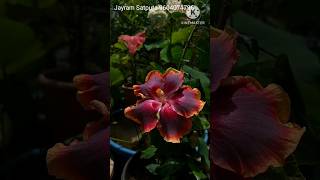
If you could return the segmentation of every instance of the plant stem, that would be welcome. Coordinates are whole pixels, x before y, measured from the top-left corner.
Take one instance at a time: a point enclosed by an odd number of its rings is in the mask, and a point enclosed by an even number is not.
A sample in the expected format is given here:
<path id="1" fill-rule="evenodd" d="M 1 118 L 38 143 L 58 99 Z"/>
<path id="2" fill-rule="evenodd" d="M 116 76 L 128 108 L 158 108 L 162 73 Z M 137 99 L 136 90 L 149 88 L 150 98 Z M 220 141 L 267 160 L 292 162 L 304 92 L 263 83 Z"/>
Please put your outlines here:
<path id="1" fill-rule="evenodd" d="M 133 76 L 132 79 L 132 85 L 136 84 L 136 82 L 137 76 L 136 78 L 137 74 L 136 65 L 135 63 L 136 59 L 135 57 L 137 56 L 134 55 L 131 62 L 132 68 L 133 68 L 132 71 L 133 74 L 131 75 Z"/>
<path id="2" fill-rule="evenodd" d="M 198 25 L 195 25 L 192 30 L 191 33 L 190 33 L 186 43 L 185 44 L 185 45 L 182 52 L 179 62 L 178 69 L 181 69 L 182 64 L 184 57 L 186 53 L 187 48 L 189 45 L 193 35 L 197 26 Z"/>

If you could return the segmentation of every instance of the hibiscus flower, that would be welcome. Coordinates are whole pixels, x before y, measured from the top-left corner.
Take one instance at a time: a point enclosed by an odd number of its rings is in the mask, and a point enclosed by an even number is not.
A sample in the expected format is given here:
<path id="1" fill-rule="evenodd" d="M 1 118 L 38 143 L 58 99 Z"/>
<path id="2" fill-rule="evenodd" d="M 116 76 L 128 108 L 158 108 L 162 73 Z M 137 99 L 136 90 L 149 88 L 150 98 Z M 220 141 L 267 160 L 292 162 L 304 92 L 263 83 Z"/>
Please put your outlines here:
<path id="1" fill-rule="evenodd" d="M 108 92 L 109 86 L 108 77 L 109 79 L 109 74 L 108 72 L 104 72 L 102 73 L 92 75 L 86 74 L 81 74 L 74 77 L 73 82 L 74 80 L 74 85 L 77 89 L 77 95 L 78 101 L 82 104 L 84 108 L 89 109 L 96 109 L 99 105 L 99 103 L 101 108 L 103 105 L 108 104 L 108 99 L 109 101 L 110 96 Z"/>
<path id="2" fill-rule="evenodd" d="M 232 34 L 225 32 L 216 31 L 211 39 L 212 79 L 211 125 L 211 134 L 210 153 L 212 166 L 211 167 L 211 176 L 215 179 L 241 179 L 253 177 L 260 173 L 264 172 L 271 166 L 281 166 L 289 155 L 294 151 L 298 144 L 300 139 L 306 128 L 301 128 L 296 124 L 288 122 L 290 114 L 290 99 L 279 85 L 271 84 L 264 88 L 258 81 L 251 77 L 245 76 L 241 76 L 227 77 L 236 61 L 238 54 L 236 47 L 236 38 L 237 34 Z"/>
<path id="3" fill-rule="evenodd" d="M 123 111 L 126 117 L 141 125 L 142 130 L 145 132 L 149 132 L 157 127 L 164 139 L 169 142 L 176 143 L 180 143 L 180 138 L 190 130 L 192 126 L 192 116 L 197 115 L 202 109 L 205 103 L 201 99 L 200 91 L 198 89 L 182 85 L 184 81 L 184 72 L 172 68 L 170 68 L 163 74 L 156 70 L 149 72 L 145 80 L 145 83 L 140 85 L 134 85 L 133 87 L 135 95 L 141 97 L 141 100 L 137 101 L 136 105 L 128 107 Z"/>
<path id="4" fill-rule="evenodd" d="M 109 80 L 107 72 L 94 75 L 79 75 L 74 78 L 74 84 L 78 91 L 78 99 L 83 106 L 90 109 L 98 111 L 101 115 L 101 119 L 90 121 L 84 129 L 82 141 L 74 140 L 68 144 L 58 143 L 48 150 L 47 157 L 47 165 L 49 174 L 67 180 L 95 180 L 106 179 L 109 175 L 109 134 L 110 128 L 108 128 L 109 120 L 109 113 L 107 104 L 109 101 L 109 95 L 107 91 Z"/>
<path id="5" fill-rule="evenodd" d="M 133 56 L 135 55 L 138 48 L 144 43 L 146 38 L 145 37 L 145 32 L 140 32 L 135 35 L 132 36 L 128 35 L 122 35 L 118 37 L 119 41 L 121 41 L 125 43 L 128 49 L 130 54 Z"/>

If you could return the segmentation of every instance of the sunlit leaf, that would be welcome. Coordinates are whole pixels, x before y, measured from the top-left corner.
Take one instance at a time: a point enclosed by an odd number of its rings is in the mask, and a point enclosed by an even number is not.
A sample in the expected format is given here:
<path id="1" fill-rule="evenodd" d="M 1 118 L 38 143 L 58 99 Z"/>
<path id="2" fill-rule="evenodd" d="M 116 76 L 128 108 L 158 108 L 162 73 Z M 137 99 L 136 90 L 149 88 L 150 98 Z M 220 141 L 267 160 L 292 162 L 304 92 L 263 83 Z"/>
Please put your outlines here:
<path id="1" fill-rule="evenodd" d="M 149 159 L 155 155 L 157 150 L 157 148 L 153 145 L 150 146 L 146 149 L 142 151 L 141 150 L 141 154 L 140 158 L 145 159 Z"/>
<path id="2" fill-rule="evenodd" d="M 179 44 L 184 44 L 187 40 L 190 35 L 190 34 L 192 31 L 193 26 L 189 26 L 189 27 L 179 29 L 178 31 L 172 33 L 172 44 L 181 43 Z"/>

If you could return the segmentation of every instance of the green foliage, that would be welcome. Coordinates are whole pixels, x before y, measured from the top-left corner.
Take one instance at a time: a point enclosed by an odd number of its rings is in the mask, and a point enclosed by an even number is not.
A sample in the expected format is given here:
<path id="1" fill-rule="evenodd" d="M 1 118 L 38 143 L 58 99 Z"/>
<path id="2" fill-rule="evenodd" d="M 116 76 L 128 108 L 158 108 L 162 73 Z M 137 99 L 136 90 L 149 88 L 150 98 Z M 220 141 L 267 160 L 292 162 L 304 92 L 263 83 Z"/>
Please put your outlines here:
<path id="1" fill-rule="evenodd" d="M 149 159 L 155 155 L 157 150 L 157 148 L 153 145 L 150 146 L 144 150 L 140 152 L 142 153 L 140 157 L 140 158 L 145 159 Z"/>
<path id="2" fill-rule="evenodd" d="M 210 97 L 210 78 L 209 80 L 208 75 L 203 72 L 200 71 L 195 69 L 196 68 L 192 68 L 189 66 L 185 65 L 184 67 L 183 65 L 183 70 L 187 73 L 191 75 L 192 78 L 200 80 L 201 86 L 205 94 L 206 99 L 209 103 Z"/>
<path id="3" fill-rule="evenodd" d="M 191 32 L 192 32 L 193 26 L 187 26 L 189 27 L 181 28 L 177 31 L 172 33 L 171 40 L 172 40 L 172 44 L 182 44 L 182 45 L 187 41 L 189 37 Z"/>
<path id="4" fill-rule="evenodd" d="M 159 164 L 150 164 L 146 166 L 146 168 L 151 174 L 156 175 L 157 175 L 157 171 L 156 173 L 157 168 L 161 167 L 160 166 Z"/>
<path id="5" fill-rule="evenodd" d="M 116 68 L 110 67 L 110 74 L 111 86 L 118 85 L 119 85 L 123 82 L 124 78 L 120 70 Z"/>
<path id="6" fill-rule="evenodd" d="M 0 64 L 6 72 L 4 72 L 9 74 L 18 72 L 28 65 L 29 65 L 39 59 L 44 55 L 46 51 L 42 47 L 41 41 L 37 40 L 32 29 L 28 26 L 26 24 L 15 21 L 2 17 L 0 17 L 0 24 L 1 28 L 0 39 L 1 39 L 0 46 L 1 52 L 0 56 L 1 62 Z"/>
<path id="7" fill-rule="evenodd" d="M 202 171 L 197 164 L 193 163 L 194 162 L 189 162 L 188 165 L 192 171 L 192 173 L 196 179 L 197 180 L 207 179 L 207 177 Z"/>
<path id="8" fill-rule="evenodd" d="M 199 150 L 198 148 L 199 154 L 200 154 L 202 158 L 202 162 L 204 162 L 206 166 L 206 167 L 210 167 L 210 163 L 209 154 L 208 146 L 204 140 L 203 138 L 198 138 L 198 142 L 199 142 L 198 146 Z"/>
<path id="9" fill-rule="evenodd" d="M 118 92 L 122 83 L 130 86 L 136 83 L 137 84 L 143 83 L 148 72 L 152 70 L 158 70 L 163 73 L 168 68 L 174 68 L 185 72 L 185 84 L 198 88 L 203 94 L 201 99 L 209 103 L 210 93 L 210 81 L 207 73 L 204 71 L 208 69 L 209 59 L 200 59 L 208 57 L 209 51 L 209 43 L 203 43 L 209 36 L 208 29 L 199 26 L 189 25 L 183 25 L 180 21 L 186 21 L 186 17 L 184 13 L 173 13 L 165 12 L 168 16 L 162 12 L 164 22 L 154 21 L 147 17 L 148 12 L 144 11 L 114 11 L 112 14 L 112 30 L 111 63 L 111 75 L 112 89 Z M 146 163 L 146 170 L 160 179 L 176 179 L 181 177 L 189 179 L 208 179 L 208 171 L 207 173 L 209 158 L 208 147 L 204 141 L 202 136 L 206 130 L 210 125 L 207 119 L 208 113 L 202 113 L 192 119 L 194 122 L 192 131 L 186 135 L 181 139 L 181 143 L 169 143 L 163 140 L 163 137 L 156 131 L 152 131 L 146 135 L 146 145 L 141 152 L 140 159 Z M 143 46 L 139 49 L 135 55 L 128 55 L 128 51 L 124 43 L 119 43 L 117 38 L 121 35 L 132 35 L 142 31 L 146 31 L 146 40 Z M 112 6 L 119 5 L 134 5 L 138 4 L 151 5 L 156 5 L 162 2 L 158 1 L 142 0 L 130 1 L 116 0 L 111 2 Z M 128 102 L 122 102 L 114 101 L 114 106 L 118 107 Z"/>

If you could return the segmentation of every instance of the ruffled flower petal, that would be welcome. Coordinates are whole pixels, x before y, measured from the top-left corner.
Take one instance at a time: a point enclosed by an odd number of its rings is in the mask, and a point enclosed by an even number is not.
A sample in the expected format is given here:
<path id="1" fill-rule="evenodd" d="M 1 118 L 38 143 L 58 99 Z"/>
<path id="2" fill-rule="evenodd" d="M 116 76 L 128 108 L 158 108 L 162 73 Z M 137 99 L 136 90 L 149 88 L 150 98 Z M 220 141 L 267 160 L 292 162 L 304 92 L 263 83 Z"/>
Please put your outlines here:
<path id="1" fill-rule="evenodd" d="M 124 113 L 127 118 L 132 120 L 141 125 L 142 130 L 145 132 L 149 132 L 156 127 L 156 126 L 158 122 L 158 113 L 161 107 L 161 103 L 157 101 L 153 100 L 146 100 L 142 102 L 138 102 L 136 105 L 128 107 L 124 110 Z"/>
<path id="2" fill-rule="evenodd" d="M 140 32 L 133 36 L 125 35 L 123 35 L 119 36 L 119 40 L 125 42 L 126 45 L 128 49 L 130 54 L 133 55 L 135 55 L 138 48 L 144 43 L 146 38 L 145 37 L 145 32 Z"/>
<path id="3" fill-rule="evenodd" d="M 192 126 L 192 122 L 191 118 L 186 118 L 177 114 L 174 110 L 172 106 L 169 104 L 165 104 L 160 111 L 160 120 L 158 126 L 160 133 L 164 138 L 167 142 L 178 143 L 180 142 L 180 138 L 182 138 L 185 134 L 189 132 Z"/>
<path id="4" fill-rule="evenodd" d="M 288 121 L 289 115 L 288 111 L 290 103 L 288 96 L 279 86 L 271 85 L 266 88 L 262 88 L 260 84 L 252 78 L 248 77 L 233 77 L 224 81 L 220 88 L 213 94 L 212 111 L 212 120 L 211 133 L 212 139 L 210 155 L 213 163 L 218 166 L 225 169 L 239 174 L 244 177 L 252 177 L 267 170 L 271 166 L 278 166 L 282 165 L 284 161 L 295 149 L 299 141 L 305 130 L 292 123 L 281 123 Z"/>
<path id="5" fill-rule="evenodd" d="M 94 100 L 97 100 L 106 104 L 108 104 L 108 103 L 110 96 L 108 91 L 109 83 L 109 75 L 108 71 L 103 73 L 93 75 L 83 74 L 75 76 L 73 80 L 75 86 L 78 90 L 77 95 L 79 101 L 85 108 L 90 109 L 95 109 L 95 107 L 90 103 Z"/>
<path id="6" fill-rule="evenodd" d="M 147 76 L 144 84 L 138 85 L 134 85 L 133 87 L 135 95 L 145 97 L 155 98 L 153 99 L 164 97 L 164 96 L 169 97 L 173 95 L 182 86 L 184 79 L 184 73 L 175 69 L 169 67 L 163 75 L 159 71 L 155 70 L 149 72 Z"/>
<path id="7" fill-rule="evenodd" d="M 206 102 L 201 101 L 201 95 L 200 91 L 196 88 L 192 88 L 189 86 L 185 86 L 181 88 L 180 92 L 175 95 L 169 102 L 172 106 L 173 108 L 178 114 L 187 118 L 189 118 L 193 116 L 198 114 L 202 109 L 205 103 Z"/>
<path id="8" fill-rule="evenodd" d="M 235 32 L 234 34 L 228 33 L 224 31 L 218 33 L 215 29 L 211 36 L 210 41 L 211 50 L 210 48 L 211 66 L 211 73 L 212 71 L 211 78 L 211 89 L 213 92 L 219 87 L 220 83 L 220 81 L 226 78 L 229 74 L 232 68 L 239 56 L 239 54 L 236 48 L 236 41 L 237 35 Z"/>
<path id="9" fill-rule="evenodd" d="M 155 70 L 154 71 L 150 71 L 146 77 L 145 82 L 144 84 L 138 85 L 133 85 L 134 93 L 136 96 L 149 97 L 156 97 L 156 91 L 157 89 L 162 87 L 163 82 L 163 78 L 161 73 L 159 71 Z"/>
<path id="10" fill-rule="evenodd" d="M 77 141 L 73 141 L 70 145 L 65 145 L 61 143 L 56 144 L 56 145 L 48 150 L 47 157 L 47 165 L 49 174 L 63 179 L 70 180 L 93 180 L 106 179 L 109 175 L 109 146 L 107 142 L 109 141 L 109 129 L 105 128 L 92 136 L 86 141 L 81 142 Z"/>
<path id="11" fill-rule="evenodd" d="M 166 96 L 168 97 L 169 96 L 173 93 L 177 91 L 182 85 L 184 81 L 184 73 L 173 68 L 168 68 L 164 74 L 163 75 L 163 87 L 161 88 Z"/>

